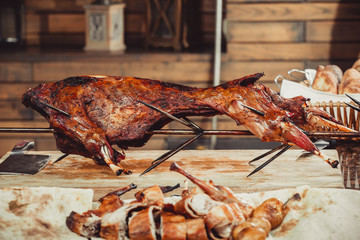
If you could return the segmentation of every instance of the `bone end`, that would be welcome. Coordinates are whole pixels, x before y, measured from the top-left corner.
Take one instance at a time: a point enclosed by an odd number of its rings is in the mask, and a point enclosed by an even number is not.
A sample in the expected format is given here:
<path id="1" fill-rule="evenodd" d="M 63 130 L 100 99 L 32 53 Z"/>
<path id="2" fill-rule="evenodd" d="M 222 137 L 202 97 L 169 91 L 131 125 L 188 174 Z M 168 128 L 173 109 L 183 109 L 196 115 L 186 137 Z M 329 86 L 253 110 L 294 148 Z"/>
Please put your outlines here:
<path id="1" fill-rule="evenodd" d="M 123 173 L 127 174 L 128 175 L 133 173 L 129 170 L 123 168 L 119 168 L 121 167 L 114 165 L 116 164 L 109 164 L 109 166 L 114 173 L 118 176 L 122 174 Z"/>
<path id="2" fill-rule="evenodd" d="M 170 171 L 174 171 L 178 172 L 180 169 L 181 168 L 177 165 L 179 164 L 176 164 L 174 161 L 170 166 Z"/>
<path id="3" fill-rule="evenodd" d="M 339 163 L 339 161 L 335 160 L 330 160 L 330 164 L 333 168 L 337 168 L 337 167 Z"/>

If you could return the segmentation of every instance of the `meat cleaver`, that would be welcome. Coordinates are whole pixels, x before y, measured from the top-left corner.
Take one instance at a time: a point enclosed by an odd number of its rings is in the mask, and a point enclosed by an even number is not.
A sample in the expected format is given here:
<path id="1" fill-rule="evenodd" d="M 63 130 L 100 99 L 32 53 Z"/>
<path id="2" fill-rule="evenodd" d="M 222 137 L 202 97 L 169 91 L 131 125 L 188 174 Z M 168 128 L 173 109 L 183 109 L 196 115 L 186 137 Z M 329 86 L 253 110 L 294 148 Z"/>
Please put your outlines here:
<path id="1" fill-rule="evenodd" d="M 18 175 L 23 174 L 32 175 L 37 173 L 46 166 L 50 159 L 49 155 L 42 155 L 28 154 L 24 152 L 34 147 L 34 141 L 26 141 L 24 140 L 15 145 L 10 154 L 0 165 L 0 175 Z"/>

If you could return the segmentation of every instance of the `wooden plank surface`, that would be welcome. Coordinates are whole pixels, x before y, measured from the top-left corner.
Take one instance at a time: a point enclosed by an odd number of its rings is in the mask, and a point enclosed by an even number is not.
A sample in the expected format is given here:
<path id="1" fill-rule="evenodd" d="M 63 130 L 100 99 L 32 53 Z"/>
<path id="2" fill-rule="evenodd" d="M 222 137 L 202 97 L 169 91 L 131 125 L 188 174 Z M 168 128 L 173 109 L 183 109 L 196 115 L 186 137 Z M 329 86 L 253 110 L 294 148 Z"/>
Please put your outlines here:
<path id="1" fill-rule="evenodd" d="M 32 79 L 32 70 L 31 63 L 21 62 L 10 62 L 12 63 L 6 62 L 0 62 L 0 78 L 2 82 L 13 82 L 17 81 L 28 82 Z"/>
<path id="2" fill-rule="evenodd" d="M 1 121 L 6 120 L 31 120 L 32 118 L 32 110 L 28 108 L 24 108 L 26 107 L 20 102 L 22 101 L 14 100 L 8 101 L 0 101 L 0 119 Z"/>
<path id="3" fill-rule="evenodd" d="M 338 43 L 251 43 L 247 44 L 243 43 L 240 44 L 228 43 L 228 59 L 233 60 L 301 60 L 305 59 L 312 60 L 328 59 L 332 58 L 341 59 L 356 59 L 357 55 L 360 50 L 360 45 L 356 43 L 350 43 L 346 44 Z"/>
<path id="4" fill-rule="evenodd" d="M 360 4 L 350 3 L 330 3 L 303 2 L 299 3 L 261 3 L 255 4 L 251 3 L 243 4 L 235 4 L 231 3 L 227 4 L 227 19 L 230 21 L 248 21 L 252 22 L 257 21 L 282 21 L 287 20 L 291 21 L 296 20 L 323 20 L 339 18 L 340 19 L 359 19 Z"/>
<path id="5" fill-rule="evenodd" d="M 175 161 L 186 171 L 203 180 L 213 180 L 216 185 L 228 186 L 237 193 L 280 189 L 308 185 L 313 187 L 330 188 L 343 188 L 343 182 L 341 173 L 339 169 L 334 169 L 313 154 L 300 157 L 304 151 L 295 149 L 286 152 L 272 163 L 261 171 L 249 178 L 245 177 L 256 167 L 264 161 L 260 161 L 253 166 L 248 165 L 248 161 L 268 150 L 185 150 L 178 153 L 149 173 L 140 177 L 140 173 L 150 166 L 151 162 L 165 151 L 126 151 L 127 157 L 122 163 L 123 166 L 133 171 L 133 175 L 126 175 L 116 176 L 108 167 L 96 165 L 89 159 L 79 156 L 71 155 L 54 165 L 50 164 L 36 175 L 0 176 L 0 187 L 19 186 L 48 186 L 80 188 L 91 188 L 95 190 L 94 200 L 109 192 L 134 182 L 141 189 L 155 184 L 164 186 L 180 183 L 182 187 L 171 194 L 180 193 L 184 184 L 185 178 L 180 174 L 169 171 L 170 164 Z M 32 154 L 50 154 L 52 162 L 63 154 L 56 152 L 28 152 Z M 325 150 L 324 153 L 333 158 L 337 158 L 336 150 Z M 135 191 L 123 196 L 127 198 L 132 198 Z M 0 161 L 6 159 L 5 155 Z"/>
<path id="6" fill-rule="evenodd" d="M 129 76 L 149 78 L 152 79 L 160 79 L 164 81 L 176 81 L 180 82 L 186 80 L 191 81 L 200 80 L 211 81 L 211 63 L 207 62 L 166 62 L 162 63 L 156 62 L 130 62 L 122 61 L 107 62 L 103 63 L 97 62 L 50 62 L 34 63 L 34 80 L 40 82 L 57 81 L 71 76 L 96 74 L 105 75 Z M 58 75 L 54 76 L 55 71 Z M 183 70 L 187 68 L 187 72 Z"/>
<path id="7" fill-rule="evenodd" d="M 360 21 L 343 22 L 341 21 L 310 21 L 306 23 L 306 41 L 324 41 L 328 42 L 332 41 L 338 42 L 343 41 L 360 41 Z"/>
<path id="8" fill-rule="evenodd" d="M 303 33 L 305 28 L 303 22 L 269 22 L 247 23 L 241 22 L 229 21 L 227 25 L 227 38 L 228 42 L 299 42 L 303 41 Z"/>
<path id="9" fill-rule="evenodd" d="M 22 96 L 30 87 L 34 87 L 36 85 L 33 83 L 0 83 L 0 89 L 6 89 L 6 91 L 0 91 L 0 101 L 12 100 L 16 100 L 20 102 L 21 102 Z"/>

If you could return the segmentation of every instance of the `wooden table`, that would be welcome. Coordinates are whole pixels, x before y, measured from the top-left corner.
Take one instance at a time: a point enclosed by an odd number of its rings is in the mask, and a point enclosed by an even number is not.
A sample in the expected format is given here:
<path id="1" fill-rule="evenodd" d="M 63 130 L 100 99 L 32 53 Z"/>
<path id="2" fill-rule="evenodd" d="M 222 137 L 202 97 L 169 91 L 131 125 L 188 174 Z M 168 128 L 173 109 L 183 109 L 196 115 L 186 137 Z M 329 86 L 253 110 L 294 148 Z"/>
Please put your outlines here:
<path id="1" fill-rule="evenodd" d="M 81 188 L 92 188 L 94 192 L 94 200 L 112 191 L 134 182 L 140 189 L 157 184 L 163 186 L 181 184 L 181 188 L 170 193 L 179 194 L 184 185 L 185 178 L 178 173 L 169 171 L 169 166 L 174 160 L 184 169 L 191 174 L 203 180 L 213 180 L 216 185 L 229 186 L 235 193 L 273 190 L 308 185 L 312 187 L 331 188 L 344 188 L 343 178 L 340 169 L 334 169 L 315 155 L 306 154 L 301 150 L 289 150 L 261 171 L 250 177 L 245 177 L 256 167 L 267 159 L 256 162 L 255 166 L 248 165 L 248 161 L 268 150 L 185 150 L 178 153 L 155 169 L 143 176 L 139 176 L 151 163 L 155 159 L 165 151 L 126 151 L 127 157 L 122 163 L 124 167 L 133 170 L 134 174 L 117 176 L 107 167 L 97 165 L 90 159 L 74 155 L 70 155 L 58 163 L 52 164 L 63 153 L 57 152 L 29 152 L 29 154 L 49 154 L 51 158 L 50 163 L 41 171 L 34 175 L 19 175 L 15 176 L 5 175 L 0 175 L 0 187 L 21 186 L 47 186 Z M 324 153 L 333 158 L 338 158 L 336 150 L 324 150 Z M 132 198 L 135 191 L 126 194 L 123 198 Z M 0 161 L 6 159 L 5 155 Z"/>

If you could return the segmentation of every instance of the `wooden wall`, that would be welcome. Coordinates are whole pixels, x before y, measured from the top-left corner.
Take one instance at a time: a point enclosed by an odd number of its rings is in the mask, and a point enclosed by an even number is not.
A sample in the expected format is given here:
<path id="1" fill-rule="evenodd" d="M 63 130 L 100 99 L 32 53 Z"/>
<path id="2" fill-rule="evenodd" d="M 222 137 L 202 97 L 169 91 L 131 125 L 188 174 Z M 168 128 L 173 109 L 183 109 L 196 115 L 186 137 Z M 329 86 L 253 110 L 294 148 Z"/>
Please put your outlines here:
<path id="1" fill-rule="evenodd" d="M 269 68 L 280 74 L 286 75 L 286 69 L 299 68 L 297 69 L 315 68 L 320 64 L 332 63 L 339 65 L 344 71 L 354 63 L 360 52 L 360 2 L 353 0 L 348 1 L 334 0 L 282 0 L 278 1 L 266 0 L 227 0 L 227 7 L 227 62 L 235 65 L 242 73 L 246 73 L 248 68 L 252 69 L 255 66 L 265 66 L 265 74 Z M 279 66 L 286 66 L 285 70 Z"/>
<path id="2" fill-rule="evenodd" d="M 26 20 L 25 37 L 27 45 L 55 46 L 60 45 L 65 45 L 75 47 L 80 46 L 84 46 L 85 42 L 85 24 L 84 5 L 89 4 L 94 0 L 25 0 L 26 16 Z M 146 7 L 145 0 L 122 0 L 126 4 L 125 11 L 125 44 L 129 47 L 143 48 L 145 39 L 145 35 Z M 202 0 L 188 3 L 192 3 L 192 10 L 195 14 L 193 19 L 196 20 L 196 24 L 192 24 L 193 31 L 198 37 L 197 46 L 212 43 L 214 36 L 214 24 L 215 0 Z"/>
<path id="3" fill-rule="evenodd" d="M 213 76 L 213 57 L 212 50 L 201 53 L 153 53 L 141 53 L 129 52 L 125 54 L 85 53 L 81 50 L 84 43 L 84 32 L 83 5 L 92 0 L 25 0 L 26 8 L 26 38 L 28 46 L 51 46 L 50 51 L 32 50 L 4 53 L 0 53 L 0 127 L 48 127 L 47 122 L 39 115 L 21 105 L 21 95 L 29 88 L 43 82 L 57 81 L 70 76 L 93 74 L 137 76 L 201 87 L 211 86 Z M 222 57 L 221 81 L 227 81 L 257 72 L 265 72 L 265 77 L 260 81 L 278 91 L 273 80 L 279 74 L 286 75 L 287 71 L 294 68 L 302 69 L 328 63 L 335 63 L 345 69 L 354 62 L 360 51 L 360 5 L 359 1 L 310 0 L 306 1 L 296 0 L 227 0 L 224 5 L 225 13 L 224 35 L 227 41 L 226 50 Z M 144 27 L 144 7 L 143 0 L 128 0 L 126 11 L 126 41 L 142 46 Z M 49 134 L 15 134 L 0 134 L 0 156 L 11 149 L 16 142 L 23 139 L 34 139 L 38 150 L 55 150 L 53 137 Z M 208 1 L 202 0 L 200 5 L 202 26 L 201 34 L 211 42 L 214 36 L 214 24 L 215 0 Z M 167 140 L 159 136 L 151 139 L 144 149 L 159 149 L 167 147 Z M 219 129 L 241 129 L 225 116 L 219 119 Z M 203 128 L 210 129 L 210 119 L 194 118 Z M 173 123 L 170 127 L 181 127 Z M 68 50 L 75 47 L 75 51 Z"/>

